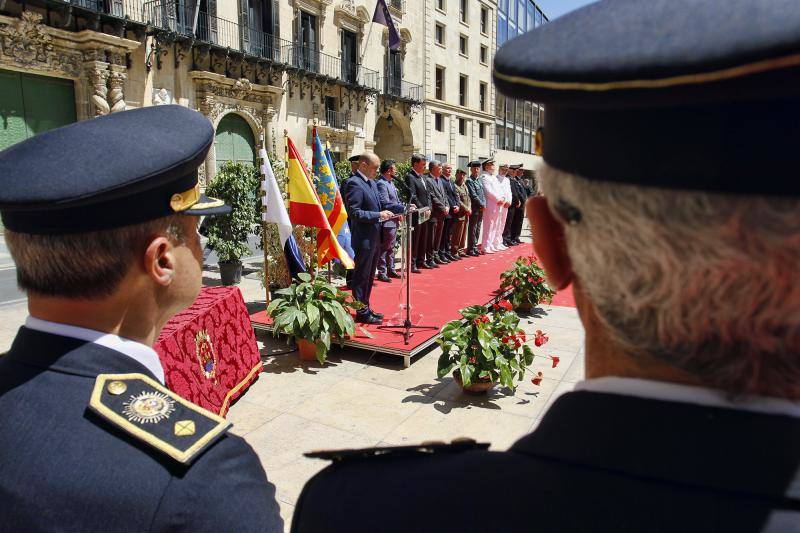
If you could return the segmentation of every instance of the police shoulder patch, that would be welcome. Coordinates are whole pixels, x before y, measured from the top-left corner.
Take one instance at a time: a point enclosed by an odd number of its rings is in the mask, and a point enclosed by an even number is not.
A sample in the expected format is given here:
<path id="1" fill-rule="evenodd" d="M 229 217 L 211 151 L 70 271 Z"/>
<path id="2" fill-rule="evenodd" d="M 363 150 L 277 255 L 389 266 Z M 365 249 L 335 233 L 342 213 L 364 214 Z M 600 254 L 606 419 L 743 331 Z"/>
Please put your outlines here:
<path id="1" fill-rule="evenodd" d="M 188 464 L 201 452 L 211 445 L 225 433 L 231 424 L 223 418 L 180 397 L 148 376 L 137 373 L 125 374 L 102 374 L 97 377 L 89 405 L 89 409 L 110 423 L 161 452 L 184 464 Z"/>

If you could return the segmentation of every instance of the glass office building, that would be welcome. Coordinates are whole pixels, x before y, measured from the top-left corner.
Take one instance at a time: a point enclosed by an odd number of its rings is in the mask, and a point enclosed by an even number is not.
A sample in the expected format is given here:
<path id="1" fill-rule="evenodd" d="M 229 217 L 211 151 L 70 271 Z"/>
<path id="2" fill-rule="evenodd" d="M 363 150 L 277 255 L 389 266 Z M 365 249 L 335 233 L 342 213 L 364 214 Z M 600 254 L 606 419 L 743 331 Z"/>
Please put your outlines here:
<path id="1" fill-rule="evenodd" d="M 500 150 L 506 150 L 527 153 L 533 153 L 534 134 L 540 123 L 542 112 L 539 106 L 533 103 L 507 98 L 496 91 L 495 108 L 496 123 L 495 134 L 495 149 Z M 497 27 L 497 47 L 501 46 L 507 41 L 547 22 L 547 18 L 533 0 L 498 0 Z"/>

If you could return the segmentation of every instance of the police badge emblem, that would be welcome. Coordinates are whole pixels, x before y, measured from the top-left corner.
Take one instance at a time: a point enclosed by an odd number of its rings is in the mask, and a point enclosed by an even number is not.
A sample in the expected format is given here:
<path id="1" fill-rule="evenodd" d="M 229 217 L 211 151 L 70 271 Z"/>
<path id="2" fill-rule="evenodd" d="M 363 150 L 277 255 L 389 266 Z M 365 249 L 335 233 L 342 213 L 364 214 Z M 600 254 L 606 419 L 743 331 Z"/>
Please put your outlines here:
<path id="1" fill-rule="evenodd" d="M 206 330 L 200 330 L 195 337 L 197 359 L 202 373 L 208 379 L 213 379 L 215 384 L 217 383 L 217 373 L 216 375 L 218 360 L 217 355 L 212 343 L 209 335 Z"/>
<path id="2" fill-rule="evenodd" d="M 129 397 L 131 399 L 123 404 L 123 413 L 129 421 L 141 424 L 156 423 L 168 418 L 175 411 L 175 401 L 165 394 L 160 392 L 143 392 L 138 395 Z"/>

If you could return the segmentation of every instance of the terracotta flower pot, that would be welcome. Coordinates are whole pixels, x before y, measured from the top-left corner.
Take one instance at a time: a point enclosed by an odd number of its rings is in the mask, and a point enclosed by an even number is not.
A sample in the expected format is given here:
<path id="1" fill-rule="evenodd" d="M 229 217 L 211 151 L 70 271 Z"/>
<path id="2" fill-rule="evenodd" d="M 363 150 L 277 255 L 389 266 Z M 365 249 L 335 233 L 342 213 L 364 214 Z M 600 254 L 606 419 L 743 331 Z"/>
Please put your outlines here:
<path id="1" fill-rule="evenodd" d="M 302 360 L 313 361 L 317 361 L 316 354 L 316 344 L 310 341 L 303 339 L 297 338 L 296 341 L 299 351 L 299 358 Z"/>
<path id="2" fill-rule="evenodd" d="M 468 386 L 464 386 L 459 369 L 456 369 L 453 374 L 455 380 L 462 388 L 464 392 L 471 394 L 485 394 L 496 384 L 489 378 L 478 378 L 478 380 L 473 382 Z"/>

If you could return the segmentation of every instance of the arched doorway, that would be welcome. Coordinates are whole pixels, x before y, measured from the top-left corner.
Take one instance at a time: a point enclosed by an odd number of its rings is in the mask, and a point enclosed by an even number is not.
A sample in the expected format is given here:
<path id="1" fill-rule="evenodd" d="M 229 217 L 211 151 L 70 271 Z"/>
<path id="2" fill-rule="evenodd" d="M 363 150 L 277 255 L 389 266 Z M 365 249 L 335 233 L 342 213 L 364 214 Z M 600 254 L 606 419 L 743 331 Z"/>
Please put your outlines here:
<path id="1" fill-rule="evenodd" d="M 393 113 L 387 116 L 381 116 L 376 123 L 374 137 L 376 141 L 374 152 L 382 159 L 394 159 L 397 161 L 404 161 L 408 157 L 404 152 L 404 144 L 412 144 L 405 142 L 405 133 L 401 123 L 405 117 L 397 119 Z"/>
<path id="2" fill-rule="evenodd" d="M 231 113 L 221 119 L 217 128 L 215 140 L 216 169 L 220 169 L 225 161 L 231 161 L 245 163 L 255 166 L 256 162 L 255 137 L 247 121 L 237 114 Z"/>

